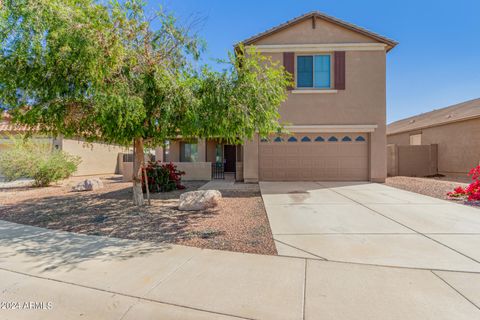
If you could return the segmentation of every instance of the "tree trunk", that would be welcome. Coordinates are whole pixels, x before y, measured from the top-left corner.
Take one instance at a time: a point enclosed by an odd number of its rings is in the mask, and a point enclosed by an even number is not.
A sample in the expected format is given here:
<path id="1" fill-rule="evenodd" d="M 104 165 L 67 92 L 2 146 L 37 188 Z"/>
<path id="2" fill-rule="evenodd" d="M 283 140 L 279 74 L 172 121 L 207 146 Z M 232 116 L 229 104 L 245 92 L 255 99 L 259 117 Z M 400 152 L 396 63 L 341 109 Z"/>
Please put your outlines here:
<path id="1" fill-rule="evenodd" d="M 144 155 L 143 138 L 136 138 L 134 141 L 134 152 L 133 175 L 133 199 L 134 205 L 139 206 L 143 206 L 145 203 L 143 195 L 142 186 L 142 167 L 144 163 Z"/>

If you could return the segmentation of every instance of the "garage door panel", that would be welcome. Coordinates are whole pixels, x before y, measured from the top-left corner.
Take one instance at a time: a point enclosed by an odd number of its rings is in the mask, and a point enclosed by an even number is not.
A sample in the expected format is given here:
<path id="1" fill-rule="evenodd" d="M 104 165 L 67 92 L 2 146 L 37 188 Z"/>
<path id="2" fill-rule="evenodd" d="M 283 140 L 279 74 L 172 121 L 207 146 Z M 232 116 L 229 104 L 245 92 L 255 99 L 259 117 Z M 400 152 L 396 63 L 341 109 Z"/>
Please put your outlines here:
<path id="1" fill-rule="evenodd" d="M 325 170 L 324 171 L 322 176 L 326 179 L 328 180 L 337 179 L 339 178 L 339 169 L 337 168 L 328 168 Z"/>
<path id="2" fill-rule="evenodd" d="M 259 174 L 261 180 L 281 181 L 302 180 L 368 180 L 368 169 L 369 165 L 368 148 L 368 141 L 356 141 L 356 137 L 361 136 L 367 140 L 367 135 L 357 134 L 350 134 L 345 139 L 346 135 L 332 134 L 323 134 L 321 135 L 325 141 L 314 141 L 318 134 L 311 134 L 302 134 L 296 135 L 297 141 L 288 141 L 288 137 L 284 138 L 283 142 L 261 142 L 259 148 Z M 311 142 L 302 142 L 301 140 L 305 136 L 310 137 Z M 331 137 L 336 137 L 338 141 L 327 141 Z"/>
<path id="3" fill-rule="evenodd" d="M 309 170 L 313 168 L 313 160 L 311 159 L 301 159 L 300 162 L 300 167 L 309 169 Z"/>
<path id="4" fill-rule="evenodd" d="M 300 170 L 300 174 L 301 180 L 306 180 L 310 179 L 310 178 L 312 175 L 312 170 L 310 169 L 306 169 L 308 170 Z"/>
<path id="5" fill-rule="evenodd" d="M 300 176 L 301 176 L 301 170 L 297 169 L 298 168 L 294 168 L 286 170 L 286 176 L 285 176 L 287 180 L 293 180 Z"/>
<path id="6" fill-rule="evenodd" d="M 273 154 L 274 150 L 274 147 L 272 146 L 266 145 L 262 145 L 262 153 L 266 155 L 270 155 Z"/>
<path id="7" fill-rule="evenodd" d="M 364 180 L 368 178 L 362 173 L 362 172 L 355 168 L 343 168 L 339 173 L 339 178 L 342 180 Z"/>
<path id="8" fill-rule="evenodd" d="M 313 160 L 313 168 L 318 169 L 322 169 L 326 167 L 326 163 L 325 159 L 321 158 L 316 158 L 314 159 Z"/>
<path id="9" fill-rule="evenodd" d="M 368 150 L 368 149 L 365 144 L 345 143 L 344 145 L 340 145 L 338 149 L 338 155 L 341 156 L 349 156 L 354 155 L 363 156 L 367 156 Z"/>
<path id="10" fill-rule="evenodd" d="M 300 152 L 300 148 L 297 146 L 292 145 L 288 145 L 283 147 L 282 146 L 283 153 L 286 155 L 296 155 Z"/>
<path id="11" fill-rule="evenodd" d="M 326 155 L 326 156 L 330 155 L 334 155 L 338 153 L 339 147 L 338 148 L 338 143 L 327 142 L 319 144 L 318 149 L 316 148 L 314 149 L 317 149 L 316 155 L 321 156 Z"/>
<path id="12" fill-rule="evenodd" d="M 367 160 L 365 158 L 359 157 L 351 157 L 353 158 L 343 157 L 345 158 L 340 158 L 338 162 L 340 168 L 351 168 L 358 169 L 365 168 L 368 164 Z"/>

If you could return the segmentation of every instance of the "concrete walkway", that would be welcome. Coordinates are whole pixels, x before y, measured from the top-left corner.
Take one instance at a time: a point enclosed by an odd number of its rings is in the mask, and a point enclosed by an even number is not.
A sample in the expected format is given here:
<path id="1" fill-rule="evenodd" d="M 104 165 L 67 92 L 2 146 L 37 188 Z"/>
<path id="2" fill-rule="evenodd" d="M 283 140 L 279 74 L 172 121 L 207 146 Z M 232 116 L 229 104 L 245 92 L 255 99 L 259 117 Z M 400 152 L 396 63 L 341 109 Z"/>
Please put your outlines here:
<path id="1" fill-rule="evenodd" d="M 410 268 L 472 272 L 480 272 L 480 210 L 478 209 L 378 184 L 369 183 L 313 182 L 262 182 L 260 186 L 279 255 L 301 257 L 332 261 Z"/>
<path id="2" fill-rule="evenodd" d="M 464 320 L 480 319 L 480 274 L 475 272 L 454 272 L 372 266 L 310 259 L 245 254 L 99 237 L 60 232 L 0 221 L 0 301 L 13 302 L 25 307 L 24 302 L 36 302 L 35 309 L 13 310 L 0 309 L 0 319 L 187 319 L 333 319 L 337 320 L 354 319 Z"/>

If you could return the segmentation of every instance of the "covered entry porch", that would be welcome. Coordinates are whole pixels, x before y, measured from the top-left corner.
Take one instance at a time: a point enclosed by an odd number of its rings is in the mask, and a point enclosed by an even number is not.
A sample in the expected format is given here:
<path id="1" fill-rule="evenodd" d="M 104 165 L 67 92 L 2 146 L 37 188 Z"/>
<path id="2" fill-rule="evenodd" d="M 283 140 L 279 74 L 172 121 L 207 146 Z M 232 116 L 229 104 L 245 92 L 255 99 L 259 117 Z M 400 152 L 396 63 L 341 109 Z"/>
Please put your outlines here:
<path id="1" fill-rule="evenodd" d="M 184 180 L 200 180 L 223 179 L 226 177 L 232 177 L 237 181 L 243 180 L 243 147 L 240 145 L 234 145 L 226 143 L 219 139 L 203 139 L 187 140 L 177 139 L 177 140 L 168 140 L 164 147 L 157 147 L 155 151 L 155 156 L 157 161 L 166 162 L 172 162 L 177 165 L 178 169 L 186 172 Z"/>

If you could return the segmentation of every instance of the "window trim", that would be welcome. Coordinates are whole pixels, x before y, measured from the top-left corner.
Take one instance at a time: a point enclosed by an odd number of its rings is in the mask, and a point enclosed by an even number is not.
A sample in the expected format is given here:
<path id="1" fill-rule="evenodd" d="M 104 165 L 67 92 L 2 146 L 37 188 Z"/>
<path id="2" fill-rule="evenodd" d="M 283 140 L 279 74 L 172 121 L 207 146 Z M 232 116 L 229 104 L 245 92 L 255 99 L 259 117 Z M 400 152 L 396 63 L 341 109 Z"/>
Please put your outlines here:
<path id="1" fill-rule="evenodd" d="M 292 93 L 315 93 L 319 92 L 332 93 L 337 93 L 338 91 L 334 89 L 334 74 L 332 66 L 334 66 L 334 54 L 331 52 L 314 52 L 310 53 L 295 53 L 294 61 L 295 87 Z M 330 84 L 328 88 L 319 88 L 315 87 L 315 56 L 330 56 Z M 313 87 L 298 87 L 298 79 L 297 58 L 303 56 L 312 56 L 312 67 Z"/>
<path id="2" fill-rule="evenodd" d="M 308 88 L 299 88 L 291 91 L 291 93 L 296 94 L 321 94 L 338 93 L 338 90 L 335 89 L 319 88 L 312 89 Z"/>

